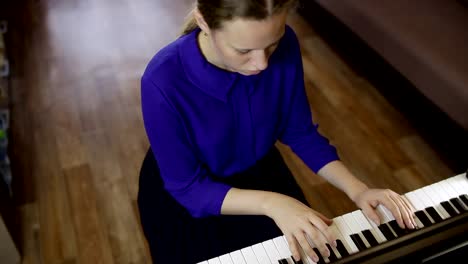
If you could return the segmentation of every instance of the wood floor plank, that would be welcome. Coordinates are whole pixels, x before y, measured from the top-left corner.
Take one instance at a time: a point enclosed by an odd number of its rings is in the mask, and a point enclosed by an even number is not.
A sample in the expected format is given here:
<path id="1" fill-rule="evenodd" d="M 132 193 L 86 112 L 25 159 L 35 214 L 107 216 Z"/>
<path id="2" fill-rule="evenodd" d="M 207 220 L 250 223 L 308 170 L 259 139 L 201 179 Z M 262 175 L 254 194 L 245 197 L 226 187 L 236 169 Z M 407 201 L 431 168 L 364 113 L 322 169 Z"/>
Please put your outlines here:
<path id="1" fill-rule="evenodd" d="M 76 257 L 76 241 L 75 230 L 71 216 L 69 200 L 65 191 L 66 187 L 64 176 L 60 168 L 60 162 L 57 156 L 58 153 L 54 139 L 51 135 L 52 131 L 50 128 L 43 127 L 34 131 L 34 138 L 35 144 L 38 144 L 37 152 L 34 153 L 37 160 L 37 167 L 35 171 L 35 177 L 40 180 L 37 181 L 39 210 L 40 228 L 39 236 L 41 241 L 43 257 L 45 263 L 55 263 L 71 259 Z"/>
<path id="2" fill-rule="evenodd" d="M 42 257 L 41 246 L 41 242 L 39 238 L 39 232 L 40 227 L 38 207 L 38 202 L 25 204 L 18 208 L 18 212 L 21 220 L 21 246 L 20 250 L 21 254 L 21 264 L 43 264 L 44 262 Z"/>
<path id="3" fill-rule="evenodd" d="M 91 171 L 93 175 L 93 183 L 95 187 L 97 204 L 101 220 L 104 224 L 114 260 L 115 263 L 145 263 L 147 257 L 143 240 L 143 235 L 139 230 L 139 223 L 133 214 L 132 201 L 129 195 L 126 178 L 131 176 L 122 175 L 121 169 L 118 163 L 117 153 L 108 151 L 111 143 L 106 132 L 100 131 L 84 134 L 84 141 L 88 149 L 88 156 L 92 162 L 90 164 Z"/>
<path id="4" fill-rule="evenodd" d="M 77 257 L 78 263 L 113 263 L 112 253 L 105 231 L 105 225 L 99 215 L 94 183 L 92 179 L 93 176 L 88 165 L 81 165 L 81 166 L 65 169 L 64 171 L 67 187 L 67 192 L 70 200 L 71 210 L 73 218 L 73 222 L 77 235 L 77 241 L 78 253 Z"/>

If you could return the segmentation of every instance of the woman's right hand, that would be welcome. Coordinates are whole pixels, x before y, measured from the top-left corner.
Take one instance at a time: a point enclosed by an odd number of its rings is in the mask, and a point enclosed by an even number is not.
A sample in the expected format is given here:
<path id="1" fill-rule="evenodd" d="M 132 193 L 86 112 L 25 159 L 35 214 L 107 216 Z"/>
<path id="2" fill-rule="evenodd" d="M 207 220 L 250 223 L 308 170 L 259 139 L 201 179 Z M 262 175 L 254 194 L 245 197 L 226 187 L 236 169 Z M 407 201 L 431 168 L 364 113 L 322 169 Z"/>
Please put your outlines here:
<path id="1" fill-rule="evenodd" d="M 300 247 L 313 261 L 318 262 L 319 258 L 313 250 L 306 237 L 307 234 L 315 246 L 320 251 L 321 255 L 327 257 L 331 255 L 326 245 L 327 242 L 330 246 L 336 247 L 336 239 L 329 230 L 328 226 L 333 222 L 321 214 L 295 199 L 285 195 L 275 193 L 274 195 L 271 195 L 265 205 L 265 214 L 274 220 L 287 239 L 291 251 L 296 262 L 301 258 L 300 251 Z"/>

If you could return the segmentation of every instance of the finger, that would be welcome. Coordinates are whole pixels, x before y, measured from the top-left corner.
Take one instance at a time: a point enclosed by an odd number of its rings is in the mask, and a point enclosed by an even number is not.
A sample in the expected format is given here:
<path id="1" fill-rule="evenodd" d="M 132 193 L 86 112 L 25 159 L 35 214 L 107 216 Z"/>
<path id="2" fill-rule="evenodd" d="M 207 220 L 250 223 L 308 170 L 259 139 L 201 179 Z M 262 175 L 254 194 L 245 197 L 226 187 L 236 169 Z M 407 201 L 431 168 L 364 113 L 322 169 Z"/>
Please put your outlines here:
<path id="1" fill-rule="evenodd" d="M 330 219 L 319 212 L 315 211 L 314 211 L 317 216 L 319 216 L 320 219 L 325 222 L 325 225 L 326 223 L 329 227 L 333 222 L 334 221 Z"/>
<path id="2" fill-rule="evenodd" d="M 414 212 L 415 211 L 411 204 L 409 202 L 403 194 L 403 196 L 399 196 L 399 197 L 403 204 L 409 215 L 409 219 L 411 222 L 414 228 L 418 227 L 417 222 L 416 224 Z"/>
<path id="3" fill-rule="evenodd" d="M 415 227 L 413 224 L 412 219 L 409 208 L 408 209 L 404 202 L 403 200 L 402 200 L 400 195 L 391 196 L 393 197 L 391 198 L 394 199 L 395 203 L 398 205 L 403 219 L 402 219 L 406 227 L 411 228 L 409 229 L 414 229 Z"/>
<path id="4" fill-rule="evenodd" d="M 406 226 L 405 219 L 407 216 L 406 212 L 404 211 L 402 207 L 401 202 L 398 198 L 392 195 L 388 195 L 389 199 L 393 202 L 394 206 L 393 210 L 391 210 L 391 211 L 397 222 L 401 228 L 405 228 Z"/>
<path id="5" fill-rule="evenodd" d="M 369 205 L 370 204 L 365 203 L 361 208 L 366 216 L 370 218 L 377 226 L 380 225 L 381 221 L 380 217 L 379 216 L 376 212 L 374 208 Z M 372 205 L 376 204 L 378 203 L 372 203 Z M 375 207 L 378 205 L 374 206 Z"/>
<path id="6" fill-rule="evenodd" d="M 294 259 L 297 261 L 299 261 L 301 257 L 300 255 L 299 246 L 299 245 L 295 237 L 291 235 L 287 235 L 289 236 L 286 236 L 287 241 L 289 245 L 289 247 Z"/>
<path id="7" fill-rule="evenodd" d="M 311 216 L 312 217 L 309 217 L 310 224 L 311 222 L 313 226 L 318 229 L 326 241 L 324 242 L 328 241 L 330 245 L 336 245 L 336 239 L 332 233 L 330 231 L 329 227 L 323 222 L 321 218 L 319 218 Z"/>
<path id="8" fill-rule="evenodd" d="M 305 235 L 306 234 L 301 232 L 300 234 L 296 234 L 295 237 L 299 245 L 305 253 L 306 254 L 315 262 L 318 262 L 319 260 L 318 256 L 317 255 L 307 240 Z"/>
<path id="9" fill-rule="evenodd" d="M 414 206 L 408 198 L 404 195 L 401 196 L 401 197 L 413 213 L 414 212 L 416 211 L 416 210 Z"/>
<path id="10" fill-rule="evenodd" d="M 413 222 L 416 225 L 414 226 L 418 226 L 416 221 L 416 217 L 415 212 L 416 210 L 414 206 L 408 199 L 404 194 L 403 196 L 401 196 L 406 205 L 410 208 L 412 218 Z"/>
<path id="11" fill-rule="evenodd" d="M 402 216 L 400 210 L 398 206 L 395 202 L 390 196 L 391 195 L 386 194 L 385 197 L 387 199 L 381 199 L 380 202 L 382 204 L 390 211 L 396 220 L 400 227 L 404 228 L 404 224 L 402 218 Z"/>
<path id="12" fill-rule="evenodd" d="M 306 235 L 308 235 L 311 240 L 312 244 L 317 248 L 322 256 L 329 257 L 330 253 L 326 245 L 326 239 L 324 235 L 318 230 L 315 227 L 311 226 L 304 229 Z"/>

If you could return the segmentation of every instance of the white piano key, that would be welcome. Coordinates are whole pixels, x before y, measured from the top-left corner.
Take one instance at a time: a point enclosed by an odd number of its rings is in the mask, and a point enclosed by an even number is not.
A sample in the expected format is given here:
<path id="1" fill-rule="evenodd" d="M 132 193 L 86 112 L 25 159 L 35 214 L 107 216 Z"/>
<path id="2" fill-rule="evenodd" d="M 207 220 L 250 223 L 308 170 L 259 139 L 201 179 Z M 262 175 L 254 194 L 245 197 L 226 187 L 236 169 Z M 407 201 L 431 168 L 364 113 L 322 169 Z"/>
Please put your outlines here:
<path id="1" fill-rule="evenodd" d="M 422 189 L 417 189 L 419 190 L 415 190 L 414 193 L 426 207 L 433 207 L 438 215 L 443 219 L 445 219 L 445 216 L 439 211 L 439 207 L 433 204 L 431 200 L 427 195 Z"/>
<path id="2" fill-rule="evenodd" d="M 259 243 L 252 246 L 252 249 L 257 259 L 260 264 L 271 264 L 271 262 L 262 244 Z"/>
<path id="3" fill-rule="evenodd" d="M 441 181 L 438 185 L 437 183 L 437 187 L 443 189 L 443 190 L 446 194 L 452 198 L 458 197 L 460 195 L 455 188 L 453 188 L 449 181 L 445 180 L 443 181 Z"/>
<path id="4" fill-rule="evenodd" d="M 427 197 L 431 200 L 434 205 L 434 208 L 438 209 L 442 215 L 445 217 L 442 219 L 446 219 L 450 218 L 450 215 L 440 203 L 444 201 L 429 185 L 426 186 L 420 189 L 421 190 L 426 193 Z"/>
<path id="5" fill-rule="evenodd" d="M 464 194 L 468 194 L 468 180 L 465 175 L 466 174 L 460 174 L 458 175 L 453 177 L 454 182 L 461 185 L 463 187 L 464 193 Z"/>
<path id="6" fill-rule="evenodd" d="M 450 194 L 451 189 L 447 190 L 447 186 L 446 188 L 445 185 L 444 181 L 441 181 L 440 183 L 434 184 L 429 185 L 434 191 L 435 192 L 439 195 L 447 202 L 450 204 L 457 214 L 459 214 L 461 213 L 454 204 L 449 200 L 455 197 L 454 196 Z"/>
<path id="7" fill-rule="evenodd" d="M 445 197 L 447 196 L 443 193 L 441 193 L 439 192 L 440 188 L 435 187 L 434 184 L 432 184 L 424 187 L 425 190 L 429 190 L 432 195 L 432 198 L 435 198 L 439 203 L 445 201 L 446 201 L 451 197 Z"/>
<path id="8" fill-rule="evenodd" d="M 423 211 L 426 216 L 432 223 L 436 223 L 435 222 L 429 214 L 425 210 L 426 206 L 425 205 L 416 194 L 412 191 L 405 194 L 405 195 L 407 198 L 412 204 L 415 207 L 416 211 Z M 422 227 L 424 226 L 418 219 L 418 220 Z"/>
<path id="9" fill-rule="evenodd" d="M 241 252 L 244 257 L 246 264 L 259 264 L 255 255 L 251 247 L 248 247 L 241 249 Z"/>
<path id="10" fill-rule="evenodd" d="M 354 218 L 354 224 L 357 232 L 355 233 L 359 234 L 359 235 L 366 246 L 368 248 L 372 247 L 371 246 L 369 242 L 362 232 L 363 231 L 370 228 L 368 228 L 364 227 L 360 221 L 362 219 L 357 219 L 355 215 L 361 212 L 361 210 L 357 210 L 348 214 L 352 217 L 353 220 Z"/>
<path id="11" fill-rule="evenodd" d="M 333 224 L 328 227 L 328 230 L 332 235 L 334 238 L 338 240 L 339 238 L 342 242 L 344 239 L 341 234 L 339 230 L 337 229 L 336 224 L 332 223 Z M 331 244 L 330 243 L 330 248 L 331 248 L 335 255 L 339 259 L 341 258 L 341 254 L 339 253 L 338 249 Z"/>
<path id="12" fill-rule="evenodd" d="M 208 261 L 205 261 L 197 263 L 198 264 L 208 264 Z"/>
<path id="13" fill-rule="evenodd" d="M 268 240 L 262 243 L 262 244 L 264 248 L 267 253 L 268 257 L 269 257 L 271 262 L 276 264 L 281 258 L 281 257 L 273 242 L 273 240 Z"/>
<path id="14" fill-rule="evenodd" d="M 334 217 L 332 225 L 330 225 L 330 229 L 335 235 L 336 239 L 341 241 L 343 244 L 346 250 L 350 253 L 352 252 L 351 246 L 348 243 L 345 236 L 340 230 L 337 225 L 335 221 L 337 220 Z"/>
<path id="15" fill-rule="evenodd" d="M 420 200 L 413 191 L 406 193 L 405 195 L 408 200 L 413 206 L 416 210 L 417 211 L 424 210 L 426 207 Z"/>
<path id="16" fill-rule="evenodd" d="M 219 257 L 219 258 L 221 262 L 221 264 L 234 264 L 232 260 L 230 255 L 228 254 L 226 254 Z"/>
<path id="17" fill-rule="evenodd" d="M 467 194 L 468 194 L 468 186 L 464 186 L 467 181 L 466 179 L 457 177 L 453 177 L 446 180 L 451 186 L 457 190 L 458 195 Z"/>
<path id="18" fill-rule="evenodd" d="M 443 181 L 444 182 L 452 187 L 452 189 L 454 189 L 458 196 L 462 194 L 463 194 L 464 190 L 463 186 L 459 184 L 456 184 L 455 182 L 456 178 L 455 180 L 452 176 L 452 178 L 449 178 Z"/>
<path id="19" fill-rule="evenodd" d="M 375 224 L 375 222 L 373 226 L 369 221 L 374 222 L 367 218 L 361 210 L 356 210 L 358 211 L 353 212 L 353 216 L 354 216 L 356 220 L 360 225 L 363 230 L 367 229 L 371 230 L 370 231 L 374 236 L 379 244 L 380 244 L 387 241 L 387 240 Z"/>
<path id="20" fill-rule="evenodd" d="M 343 214 L 343 218 L 346 223 L 350 228 L 353 233 L 358 235 L 364 243 L 367 248 L 370 248 L 370 244 L 362 233 L 363 230 L 361 229 L 359 224 L 358 224 L 354 218 L 352 213 L 348 213 L 344 215 Z"/>
<path id="21" fill-rule="evenodd" d="M 418 211 L 422 210 L 417 208 L 420 208 L 416 206 L 414 202 L 410 199 L 409 193 L 407 193 L 402 196 L 411 204 L 411 205 L 415 211 L 415 212 Z M 419 228 L 423 228 L 424 226 L 424 225 L 416 215 L 414 213 L 414 219 L 416 223 L 416 227 Z M 423 207 L 422 209 L 424 209 Z"/>
<path id="22" fill-rule="evenodd" d="M 306 254 L 302 248 L 299 248 L 300 253 L 301 257 L 301 261 L 305 264 L 316 264 L 316 262 L 315 262 Z M 290 246 L 285 236 L 282 236 L 288 248 L 290 248 Z"/>
<path id="23" fill-rule="evenodd" d="M 459 197 L 462 195 L 467 195 L 464 193 L 466 193 L 464 189 L 461 185 L 454 181 L 456 179 L 450 178 L 444 181 L 446 182 L 446 183 L 454 189 L 457 194 L 457 197 Z M 468 203 L 466 203 L 462 200 L 460 199 L 463 206 L 468 209 Z"/>
<path id="24" fill-rule="evenodd" d="M 447 195 L 451 197 L 452 198 L 459 198 L 459 196 L 460 194 L 452 187 L 448 181 L 445 180 L 441 182 L 439 188 L 443 189 L 443 191 L 447 193 Z M 468 205 L 466 205 L 459 199 L 461 203 L 461 206 L 468 210 Z"/>
<path id="25" fill-rule="evenodd" d="M 433 207 L 439 214 L 442 218 L 444 220 L 448 218 L 450 218 L 450 216 L 445 210 L 440 203 L 436 201 L 432 194 L 427 188 L 427 186 L 424 187 L 419 189 L 415 191 L 418 196 L 427 201 L 426 203 Z"/>
<path id="26" fill-rule="evenodd" d="M 292 260 L 291 261 L 292 254 L 287 246 L 284 242 L 284 239 L 281 237 L 277 237 L 273 239 L 273 241 L 280 255 L 281 259 L 287 259 L 289 264 L 294 264 Z"/>
<path id="27" fill-rule="evenodd" d="M 382 218 L 380 218 L 384 220 L 380 223 L 387 223 L 395 219 L 393 215 L 390 210 L 383 205 L 381 204 L 379 204 L 376 211 L 379 213 Z"/>
<path id="28" fill-rule="evenodd" d="M 346 241 L 350 248 L 348 249 L 347 247 L 349 253 L 355 253 L 359 252 L 358 248 L 357 247 L 352 240 L 350 236 L 352 233 L 351 231 L 344 221 L 342 217 L 343 216 L 339 216 L 334 219 L 338 228 L 343 236 L 344 236 Z"/>
<path id="29" fill-rule="evenodd" d="M 208 259 L 208 264 L 221 264 L 220 260 L 218 259 L 220 258 L 215 257 L 217 258 L 213 258 L 209 260 Z"/>
<path id="30" fill-rule="evenodd" d="M 241 251 L 239 250 L 236 251 L 232 252 L 231 251 L 230 255 L 233 263 L 236 264 L 246 264 L 245 260 Z"/>

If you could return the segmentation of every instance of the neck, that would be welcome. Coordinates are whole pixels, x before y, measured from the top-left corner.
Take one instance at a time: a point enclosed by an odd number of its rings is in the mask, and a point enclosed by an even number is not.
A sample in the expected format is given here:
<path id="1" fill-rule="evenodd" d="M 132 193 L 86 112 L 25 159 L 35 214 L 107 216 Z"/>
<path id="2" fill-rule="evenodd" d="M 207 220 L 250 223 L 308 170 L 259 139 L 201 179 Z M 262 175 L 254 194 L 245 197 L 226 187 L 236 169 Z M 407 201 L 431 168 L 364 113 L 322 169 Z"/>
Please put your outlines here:
<path id="1" fill-rule="evenodd" d="M 214 65 L 219 68 L 227 70 L 222 64 L 217 62 L 217 57 L 212 47 L 212 45 L 209 36 L 205 35 L 202 30 L 200 31 L 197 37 L 199 46 L 202 54 L 208 62 Z"/>

